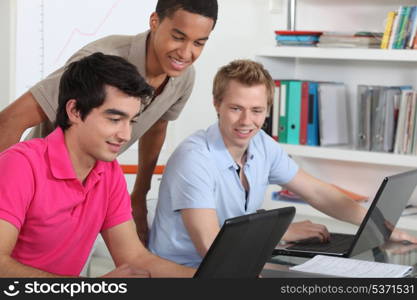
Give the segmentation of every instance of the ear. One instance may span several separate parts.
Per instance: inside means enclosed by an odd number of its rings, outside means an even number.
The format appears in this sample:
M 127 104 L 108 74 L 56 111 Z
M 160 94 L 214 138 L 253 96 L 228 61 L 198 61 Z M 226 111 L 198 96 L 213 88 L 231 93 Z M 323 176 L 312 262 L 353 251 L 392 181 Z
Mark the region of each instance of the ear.
M 77 100 L 73 99 L 71 99 L 67 101 L 66 106 L 66 112 L 69 120 L 71 124 L 76 124 L 80 122 L 82 122 L 80 114 L 76 107 Z
M 159 19 L 159 18 L 156 12 L 153 12 L 150 17 L 149 24 L 150 28 L 152 32 L 155 32 L 159 25 L 160 24 Z
M 213 100 L 213 104 L 218 115 L 219 112 L 221 101 L 214 99 Z

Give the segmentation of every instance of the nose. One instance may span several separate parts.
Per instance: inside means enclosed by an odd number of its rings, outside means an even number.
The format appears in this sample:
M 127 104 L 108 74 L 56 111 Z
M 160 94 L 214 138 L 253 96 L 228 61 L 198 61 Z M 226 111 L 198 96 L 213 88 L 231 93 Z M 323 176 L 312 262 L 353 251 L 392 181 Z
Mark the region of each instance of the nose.
M 124 143 L 125 142 L 129 141 L 131 138 L 132 127 L 130 123 L 131 122 L 123 122 L 123 123 L 120 127 L 117 133 L 117 137 L 119 140 L 119 141 Z
M 250 124 L 250 112 L 246 110 L 242 110 L 242 113 L 240 115 L 240 123 L 242 124 L 246 124 L 244 125 Z
M 193 46 L 192 42 L 184 42 L 178 50 L 178 54 L 182 60 L 184 60 L 188 61 L 192 60 L 193 54 L 193 50 L 194 46 Z

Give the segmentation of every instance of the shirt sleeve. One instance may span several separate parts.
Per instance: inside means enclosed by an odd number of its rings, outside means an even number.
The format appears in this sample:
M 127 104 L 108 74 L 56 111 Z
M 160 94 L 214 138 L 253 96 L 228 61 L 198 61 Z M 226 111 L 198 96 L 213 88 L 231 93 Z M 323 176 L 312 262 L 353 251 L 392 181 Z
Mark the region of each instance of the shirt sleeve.
M 268 180 L 270 184 L 277 184 L 281 185 L 285 184 L 289 182 L 294 178 L 297 173 L 299 168 L 297 164 L 288 155 L 278 143 L 270 137 L 264 133 L 265 137 L 265 145 L 268 156 L 271 161 L 270 162 L 271 167 Z
M 27 211 L 33 198 L 34 192 L 34 181 L 33 170 L 31 165 L 24 155 L 15 151 L 8 150 L 0 154 L 0 168 L 1 172 L 0 189 L 0 218 L 12 224 L 19 230 L 24 223 Z
M 125 178 L 120 166 L 115 160 L 112 165 L 112 172 L 111 176 L 108 176 L 107 179 L 111 187 L 109 197 L 107 212 L 106 217 L 103 223 L 101 230 L 102 231 L 128 221 L 132 219 L 132 212 L 130 196 L 127 190 L 127 186 Z
M 215 199 L 214 195 L 215 189 L 215 179 L 210 169 L 210 159 L 200 151 L 192 150 L 176 152 L 170 159 L 165 170 L 161 184 L 159 197 L 166 197 L 170 199 L 171 205 L 173 211 L 190 208 L 215 208 Z
M 90 51 L 83 49 L 74 54 L 66 63 L 66 65 L 60 68 L 33 86 L 29 90 L 32 94 L 37 102 L 45 113 L 50 121 L 54 122 L 56 117 L 56 113 L 58 106 L 59 84 L 62 75 L 64 71 L 66 66 L 72 62 L 79 60 L 84 57 L 88 55 L 94 53 Z
M 172 121 L 177 119 L 191 95 L 193 89 L 195 78 L 195 72 L 194 68 L 191 68 L 186 80 L 184 91 L 180 96 L 178 99 L 161 118 L 164 120 L 168 121 Z

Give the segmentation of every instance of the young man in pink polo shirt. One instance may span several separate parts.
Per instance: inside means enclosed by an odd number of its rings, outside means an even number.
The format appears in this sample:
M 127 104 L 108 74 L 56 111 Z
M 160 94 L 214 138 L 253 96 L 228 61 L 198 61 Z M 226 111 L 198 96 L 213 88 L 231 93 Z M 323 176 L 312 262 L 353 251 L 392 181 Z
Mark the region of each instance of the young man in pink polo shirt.
M 122 147 L 131 137 L 132 125 L 138 117 L 142 101 L 152 96 L 152 89 L 139 74 L 135 67 L 120 57 L 96 53 L 69 65 L 62 77 L 59 89 L 59 104 L 56 121 L 57 128 L 44 139 L 35 139 L 14 145 L 0 154 L 0 260 L 0 277 L 33 277 L 78 276 L 84 265 L 97 235 L 101 233 L 118 268 L 106 275 L 114 277 L 138 276 L 186 277 L 192 276 L 195 270 L 180 266 L 149 253 L 139 240 L 132 217 L 131 203 L 123 174 L 115 158 Z

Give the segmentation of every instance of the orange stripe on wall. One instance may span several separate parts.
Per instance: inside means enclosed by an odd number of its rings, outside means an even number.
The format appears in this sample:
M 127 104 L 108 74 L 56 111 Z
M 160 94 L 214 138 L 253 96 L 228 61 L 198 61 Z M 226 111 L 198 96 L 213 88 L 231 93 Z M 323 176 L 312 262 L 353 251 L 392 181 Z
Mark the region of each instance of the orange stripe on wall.
M 121 167 L 124 173 L 127 174 L 137 174 L 138 166 L 139 165 L 121 165 Z M 154 170 L 154 174 L 163 174 L 165 166 L 163 165 L 157 165 Z

